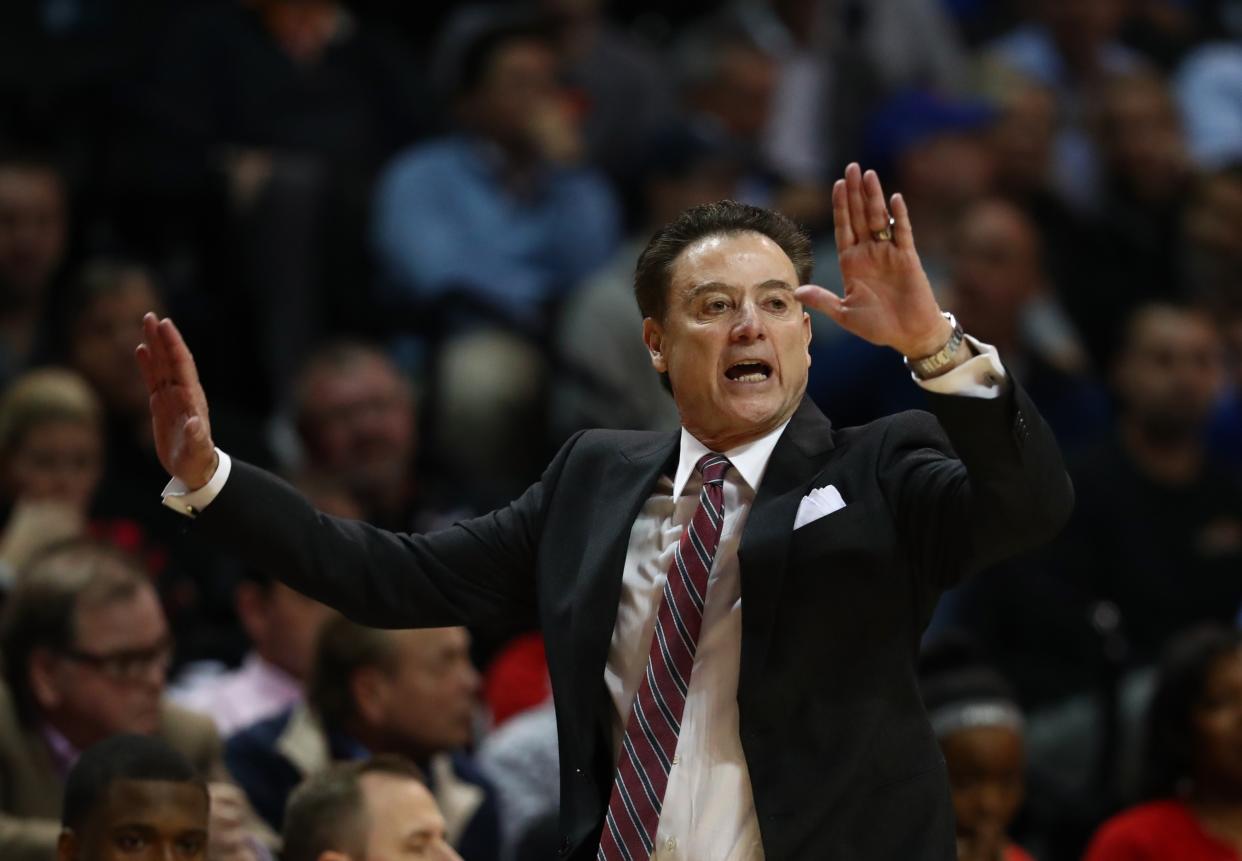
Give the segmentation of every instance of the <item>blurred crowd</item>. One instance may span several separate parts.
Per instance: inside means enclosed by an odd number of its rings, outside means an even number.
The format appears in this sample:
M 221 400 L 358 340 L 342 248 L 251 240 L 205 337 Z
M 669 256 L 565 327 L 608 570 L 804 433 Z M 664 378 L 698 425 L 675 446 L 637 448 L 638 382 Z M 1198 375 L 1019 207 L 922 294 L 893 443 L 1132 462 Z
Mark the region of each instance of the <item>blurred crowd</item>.
M 728 197 L 781 210 L 809 229 L 817 245 L 817 283 L 839 291 L 828 190 L 849 160 L 873 169 L 908 201 L 920 254 L 943 306 L 999 354 L 1058 434 L 1078 498 L 1071 524 L 1051 546 L 981 573 L 945 597 L 924 641 L 925 702 L 950 767 L 962 859 L 1242 859 L 1242 244 L 1242 0 L 746 0 L 661 4 L 644 0 L 535 0 L 487 5 L 429 0 L 23 0 L 0 5 L 0 766 L 0 857 L 22 861 L 94 857 L 58 834 L 104 817 L 118 785 L 138 810 L 143 782 L 182 783 L 178 843 L 216 861 L 366 857 L 367 840 L 407 840 L 340 823 L 413 821 L 419 856 L 487 861 L 552 857 L 557 845 L 557 739 L 539 634 L 522 630 L 371 631 L 210 550 L 158 498 L 168 477 L 155 458 L 145 389 L 133 357 L 144 311 L 172 315 L 188 339 L 212 404 L 213 437 L 233 456 L 282 472 L 325 513 L 421 532 L 506 502 L 530 483 L 563 440 L 582 427 L 675 429 L 678 416 L 643 348 L 631 281 L 638 251 L 655 228 L 688 206 Z M 856 340 L 816 317 L 809 394 L 839 427 L 921 405 L 898 355 Z

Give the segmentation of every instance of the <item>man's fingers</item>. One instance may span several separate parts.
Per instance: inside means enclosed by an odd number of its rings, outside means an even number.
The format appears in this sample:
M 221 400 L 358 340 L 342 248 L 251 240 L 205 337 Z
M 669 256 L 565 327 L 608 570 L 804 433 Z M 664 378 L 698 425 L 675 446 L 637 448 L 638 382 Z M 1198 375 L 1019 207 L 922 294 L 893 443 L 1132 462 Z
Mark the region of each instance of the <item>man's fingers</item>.
M 847 199 L 846 184 L 844 179 L 838 179 L 834 184 L 832 191 L 832 196 L 834 227 L 838 255 L 857 242 L 852 226 Z
M 135 357 L 145 384 L 149 394 L 154 394 L 157 389 L 157 381 L 152 354 L 148 345 L 145 343 L 138 345 L 135 351 Z
M 893 229 L 894 241 L 897 247 L 902 250 L 911 251 L 915 250 L 912 227 L 907 206 L 903 196 L 899 192 L 891 198 L 891 209 L 894 221 Z
M 863 193 L 868 229 L 873 235 L 889 228 L 889 214 L 885 204 L 883 190 L 877 173 L 873 170 L 867 170 L 863 178 Z
M 848 206 L 852 228 L 856 238 L 860 241 L 866 238 L 867 219 L 862 188 L 862 176 L 860 166 L 856 163 L 850 163 L 846 169 L 845 180 Z
M 143 316 L 143 344 L 146 348 L 150 360 L 148 365 L 155 385 L 152 389 L 169 382 L 169 372 L 164 354 L 162 340 L 159 335 L 158 324 L 158 319 L 154 313 L 149 312 Z
M 197 387 L 199 383 L 196 367 L 192 355 L 172 320 L 167 317 L 159 322 L 158 331 L 161 343 L 165 350 L 173 381 L 189 388 Z
M 824 313 L 838 323 L 842 323 L 845 314 L 843 302 L 840 297 L 825 288 L 814 285 L 802 285 L 795 289 L 795 297 L 805 305 Z

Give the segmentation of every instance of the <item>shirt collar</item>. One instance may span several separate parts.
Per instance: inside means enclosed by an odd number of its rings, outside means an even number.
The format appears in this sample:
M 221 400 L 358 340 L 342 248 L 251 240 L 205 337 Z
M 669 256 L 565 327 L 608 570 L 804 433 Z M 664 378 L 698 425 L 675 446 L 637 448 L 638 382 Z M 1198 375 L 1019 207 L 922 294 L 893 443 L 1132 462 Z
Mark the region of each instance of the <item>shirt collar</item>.
M 55 768 L 62 778 L 66 776 L 80 757 L 80 751 L 58 730 L 48 722 L 44 722 L 40 728 L 41 734 L 51 754 Z
M 774 448 L 789 422 L 788 418 L 785 422 L 764 436 L 723 453 L 751 490 L 757 492 Z M 679 461 L 674 478 L 673 495 L 674 500 L 679 498 L 687 485 L 698 461 L 711 451 L 683 427 L 681 431 Z

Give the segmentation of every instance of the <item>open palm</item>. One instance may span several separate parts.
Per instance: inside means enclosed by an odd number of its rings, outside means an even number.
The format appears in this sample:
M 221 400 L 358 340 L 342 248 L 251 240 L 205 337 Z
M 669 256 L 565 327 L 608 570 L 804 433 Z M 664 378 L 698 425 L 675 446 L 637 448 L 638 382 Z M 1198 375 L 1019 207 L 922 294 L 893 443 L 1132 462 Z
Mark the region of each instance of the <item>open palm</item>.
M 851 164 L 833 187 L 833 200 L 835 235 L 844 286 L 843 298 L 813 284 L 800 287 L 796 293 L 802 302 L 827 314 L 843 328 L 874 344 L 893 347 L 904 354 L 917 357 L 935 352 L 947 339 L 949 332 L 916 251 L 906 203 L 899 193 L 891 198 L 891 239 L 877 237 L 890 228 L 890 218 L 880 181 L 874 170 L 863 174 L 858 164 Z
M 150 312 L 143 318 L 144 340 L 137 348 L 136 355 L 148 391 L 155 445 L 160 462 L 171 475 L 180 479 L 192 490 L 208 482 L 216 468 L 216 456 L 211 437 L 206 397 L 199 380 L 193 357 L 173 322 L 169 319 L 159 320 Z

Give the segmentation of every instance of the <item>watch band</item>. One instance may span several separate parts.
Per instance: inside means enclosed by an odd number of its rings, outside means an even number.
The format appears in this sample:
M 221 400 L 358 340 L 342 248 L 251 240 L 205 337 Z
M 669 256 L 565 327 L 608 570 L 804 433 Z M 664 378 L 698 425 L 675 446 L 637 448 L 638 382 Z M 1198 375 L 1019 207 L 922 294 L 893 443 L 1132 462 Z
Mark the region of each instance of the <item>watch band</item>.
M 953 328 L 950 338 L 942 348 L 929 356 L 913 359 L 905 356 L 903 360 L 908 370 L 919 379 L 929 379 L 933 377 L 947 365 L 951 363 L 961 345 L 965 335 L 964 331 L 952 313 L 942 312 L 945 318 Z

